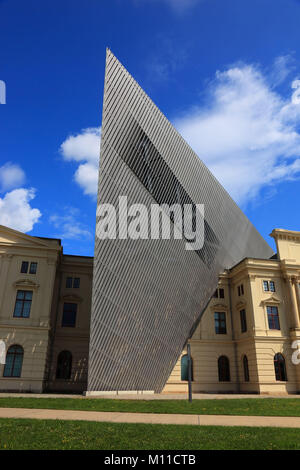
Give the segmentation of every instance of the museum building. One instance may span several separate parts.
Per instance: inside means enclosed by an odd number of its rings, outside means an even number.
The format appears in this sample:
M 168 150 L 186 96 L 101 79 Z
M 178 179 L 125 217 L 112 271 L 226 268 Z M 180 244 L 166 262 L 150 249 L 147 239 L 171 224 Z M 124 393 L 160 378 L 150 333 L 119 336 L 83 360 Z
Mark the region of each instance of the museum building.
M 81 393 L 87 390 L 93 263 L 93 257 L 65 255 L 60 240 L 34 237 L 0 225 L 0 340 L 4 341 L 6 349 L 6 364 L 0 364 L 0 391 Z M 218 286 L 190 340 L 193 365 L 193 392 L 222 393 L 300 393 L 300 366 L 293 363 L 292 356 L 296 349 L 292 347 L 295 340 L 300 340 L 300 232 L 276 229 L 270 234 L 276 242 L 277 252 L 271 259 L 245 258 L 220 275 Z M 184 349 L 164 387 L 163 392 L 187 392 L 187 357 Z

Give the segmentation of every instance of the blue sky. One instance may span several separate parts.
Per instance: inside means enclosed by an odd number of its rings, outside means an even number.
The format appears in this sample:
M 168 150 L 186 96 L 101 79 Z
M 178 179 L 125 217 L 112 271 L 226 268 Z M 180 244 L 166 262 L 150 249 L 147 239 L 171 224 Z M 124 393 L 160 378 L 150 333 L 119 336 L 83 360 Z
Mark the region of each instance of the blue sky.
M 96 172 L 100 134 L 105 51 L 108 46 L 182 134 L 239 204 L 263 236 L 273 245 L 268 235 L 275 227 L 300 230 L 298 217 L 300 202 L 299 180 L 300 171 L 300 0 L 42 0 L 0 0 L 0 79 L 6 83 L 6 105 L 0 105 L 0 223 L 33 235 L 62 238 L 65 253 L 92 255 L 94 241 Z

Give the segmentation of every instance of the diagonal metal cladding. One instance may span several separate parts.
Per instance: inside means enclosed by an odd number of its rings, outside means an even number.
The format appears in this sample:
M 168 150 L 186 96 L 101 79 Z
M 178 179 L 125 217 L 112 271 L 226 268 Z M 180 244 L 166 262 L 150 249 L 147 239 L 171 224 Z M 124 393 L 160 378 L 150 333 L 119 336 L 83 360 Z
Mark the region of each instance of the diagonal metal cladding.
M 246 257 L 268 258 L 273 254 L 271 249 L 239 208 L 199 158 L 112 53 L 108 49 L 106 61 L 98 199 L 98 210 L 104 204 L 111 204 L 118 210 L 119 196 L 127 196 L 128 207 L 133 204 L 144 204 L 151 211 L 151 205 L 191 204 L 193 218 L 198 204 L 204 204 L 204 246 L 193 250 L 186 250 L 187 239 L 120 239 L 99 239 L 96 234 L 93 282 L 93 291 L 89 362 L 88 390 L 153 390 L 158 392 L 162 390 L 187 340 L 193 332 L 216 287 L 220 273 Z M 171 212 L 169 220 L 175 231 L 180 229 L 180 222 Z M 117 217 L 117 235 L 124 233 L 124 222 Z M 150 237 L 150 224 L 146 230 Z

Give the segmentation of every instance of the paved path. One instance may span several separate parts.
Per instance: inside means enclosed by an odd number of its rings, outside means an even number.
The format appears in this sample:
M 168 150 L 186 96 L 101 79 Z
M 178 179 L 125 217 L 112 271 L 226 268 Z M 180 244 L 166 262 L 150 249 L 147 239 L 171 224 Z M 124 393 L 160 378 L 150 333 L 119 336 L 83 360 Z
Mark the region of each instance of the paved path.
M 65 420 L 76 420 L 106 422 L 127 423 L 141 423 L 164 424 L 187 425 L 203 425 L 232 426 L 284 427 L 293 428 L 300 428 L 300 417 L 281 417 L 235 416 L 213 415 L 195 415 L 173 414 L 130 413 L 110 412 L 76 411 L 74 410 L 57 410 L 14 408 L 0 408 L 0 418 L 15 418 Z
M 186 393 L 176 393 L 168 394 L 164 393 L 160 394 L 133 394 L 111 395 L 103 395 L 86 397 L 81 394 L 63 394 L 45 393 L 41 394 L 35 393 L 12 393 L 8 392 L 6 393 L 0 392 L 0 397 L 14 397 L 37 398 L 65 398 L 88 399 L 102 399 L 135 400 L 188 400 L 188 397 Z M 300 399 L 300 394 L 279 394 L 269 395 L 247 394 L 215 394 L 193 393 L 193 399 L 233 399 L 258 399 L 279 398 L 284 399 L 293 398 Z

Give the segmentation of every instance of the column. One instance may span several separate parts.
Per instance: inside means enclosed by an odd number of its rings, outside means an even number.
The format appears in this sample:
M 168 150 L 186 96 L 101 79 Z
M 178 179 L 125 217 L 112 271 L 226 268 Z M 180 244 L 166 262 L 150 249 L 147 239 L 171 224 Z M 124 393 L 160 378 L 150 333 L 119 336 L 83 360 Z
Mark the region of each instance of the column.
M 294 328 L 300 328 L 298 311 L 296 296 L 295 295 L 295 291 L 293 283 L 294 278 L 290 277 L 292 276 L 287 276 L 287 282 L 289 290 L 290 303 L 291 307 L 291 327 Z
M 298 310 L 298 314 L 300 314 L 300 279 L 294 278 L 294 282 L 295 286 L 296 295 Z

